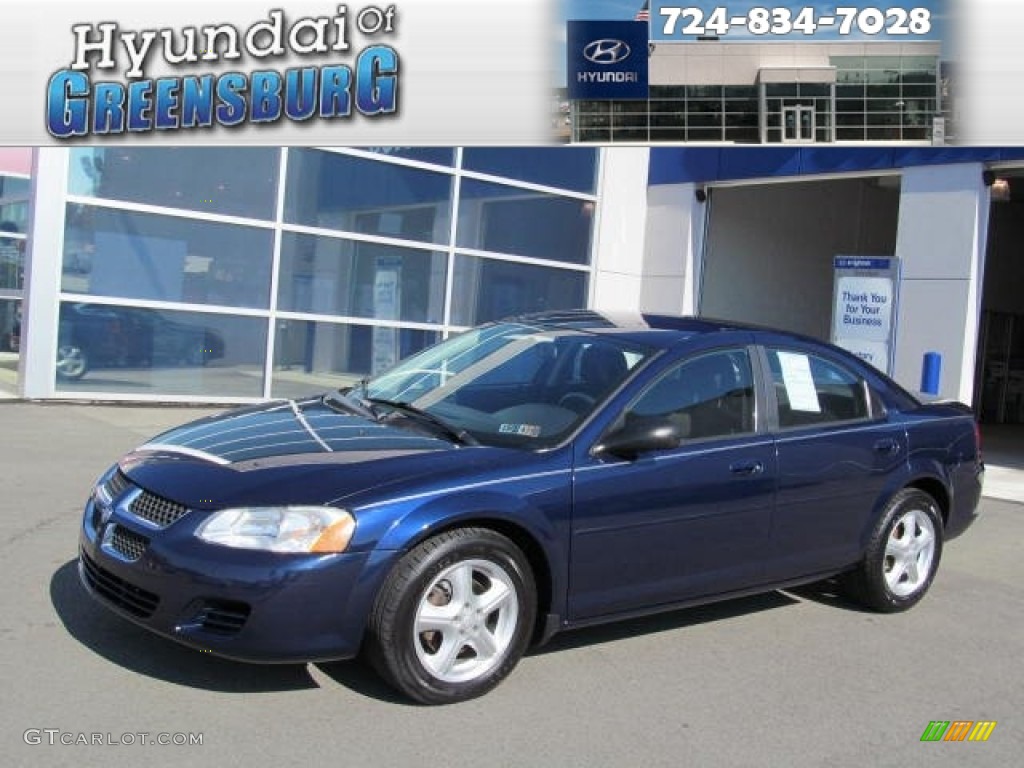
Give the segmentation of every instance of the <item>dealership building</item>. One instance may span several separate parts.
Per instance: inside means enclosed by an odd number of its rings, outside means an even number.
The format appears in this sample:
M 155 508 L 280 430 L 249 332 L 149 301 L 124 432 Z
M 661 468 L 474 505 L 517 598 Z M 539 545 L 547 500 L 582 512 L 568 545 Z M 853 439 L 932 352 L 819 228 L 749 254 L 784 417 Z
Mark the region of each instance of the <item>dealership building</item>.
M 307 394 L 382 371 L 400 358 L 474 324 L 525 312 L 583 307 L 605 311 L 687 313 L 773 325 L 827 339 L 834 335 L 838 257 L 894 260 L 884 366 L 909 389 L 919 389 L 925 354 L 941 355 L 940 394 L 972 402 L 986 421 L 1024 423 L 1024 264 L 1016 247 L 1024 235 L 1024 150 L 874 147 L 764 147 L 748 149 L 610 146 L 521 148 L 362 148 L 64 147 L 0 150 L 0 333 L 0 388 L 23 398 L 231 403 Z

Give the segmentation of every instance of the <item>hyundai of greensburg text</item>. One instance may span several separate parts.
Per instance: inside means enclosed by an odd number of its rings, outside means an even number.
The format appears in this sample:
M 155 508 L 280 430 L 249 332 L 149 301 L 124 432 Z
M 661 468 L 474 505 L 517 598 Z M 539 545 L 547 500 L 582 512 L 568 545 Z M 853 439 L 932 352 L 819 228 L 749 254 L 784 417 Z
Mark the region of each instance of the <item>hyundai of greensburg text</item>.
M 155 632 L 205 652 L 253 662 L 323 661 L 364 655 L 393 687 L 421 703 L 447 703 L 479 696 L 508 675 L 529 645 L 568 629 L 837 576 L 850 595 L 881 613 L 905 610 L 924 597 L 935 576 L 945 542 L 964 531 L 975 517 L 984 472 L 975 421 L 966 405 L 922 402 L 871 367 L 839 348 L 787 333 L 697 319 L 639 315 L 627 320 L 581 311 L 521 317 L 461 333 L 345 390 L 233 410 L 168 431 L 126 455 L 99 478 L 86 505 L 80 539 L 80 580 L 101 604 Z

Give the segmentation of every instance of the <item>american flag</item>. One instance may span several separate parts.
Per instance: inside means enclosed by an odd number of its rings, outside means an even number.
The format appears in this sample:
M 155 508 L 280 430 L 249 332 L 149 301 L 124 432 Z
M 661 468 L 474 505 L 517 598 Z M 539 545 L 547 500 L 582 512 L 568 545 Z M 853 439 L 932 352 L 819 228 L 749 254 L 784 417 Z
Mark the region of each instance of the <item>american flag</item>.
M 641 8 L 636 14 L 634 18 L 635 21 L 642 21 L 649 22 L 649 0 L 646 0 Z

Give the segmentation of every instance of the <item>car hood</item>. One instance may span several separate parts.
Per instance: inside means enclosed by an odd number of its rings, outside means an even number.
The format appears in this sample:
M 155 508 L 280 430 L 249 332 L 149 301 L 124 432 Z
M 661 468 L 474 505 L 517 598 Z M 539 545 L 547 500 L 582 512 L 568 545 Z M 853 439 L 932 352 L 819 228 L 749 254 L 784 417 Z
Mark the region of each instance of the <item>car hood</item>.
M 317 399 L 301 401 L 279 401 L 225 412 L 170 430 L 147 442 L 121 460 L 120 469 L 136 484 L 153 493 L 198 509 L 219 509 L 227 506 L 293 504 L 322 504 L 366 496 L 387 486 L 409 487 L 421 478 L 433 478 L 452 472 L 459 474 L 525 460 L 524 452 L 484 447 L 460 447 L 417 430 L 412 420 L 400 427 L 337 411 Z

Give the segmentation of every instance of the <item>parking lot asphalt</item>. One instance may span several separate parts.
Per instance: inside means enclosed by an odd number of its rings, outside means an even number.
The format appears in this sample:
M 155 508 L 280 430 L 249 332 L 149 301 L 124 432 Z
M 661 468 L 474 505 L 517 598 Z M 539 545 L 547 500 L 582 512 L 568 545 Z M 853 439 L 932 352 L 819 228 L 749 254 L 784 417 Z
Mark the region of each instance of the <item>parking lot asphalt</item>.
M 1014 765 L 1024 753 L 1024 566 L 1024 505 L 986 498 L 977 524 L 946 547 L 936 583 L 924 601 L 908 613 L 891 616 L 863 612 L 819 585 L 567 634 L 528 656 L 499 688 L 480 700 L 442 708 L 416 707 L 398 699 L 360 664 L 251 666 L 220 660 L 160 639 L 94 605 L 78 585 L 75 562 L 80 508 L 96 476 L 124 452 L 160 430 L 206 413 L 199 409 L 0 403 L 0 465 L 3 475 L 0 527 L 0 657 L 4 686 L 0 764 L 15 766 L 217 765 L 257 768 L 327 763 L 348 766 L 795 766 Z M 997 721 L 986 743 L 920 742 L 923 731 L 932 720 Z M 202 734 L 202 745 L 150 745 L 161 734 Z

